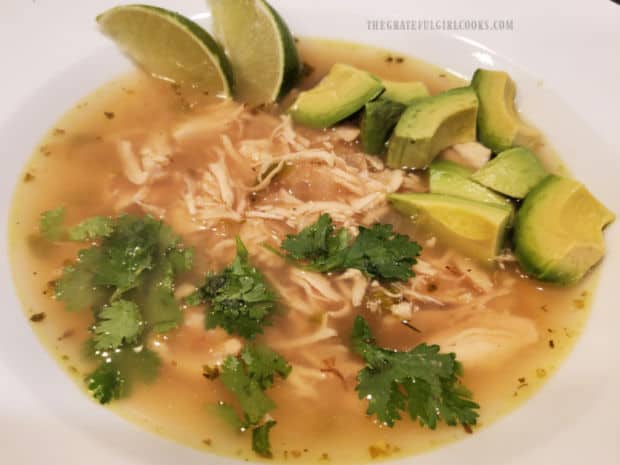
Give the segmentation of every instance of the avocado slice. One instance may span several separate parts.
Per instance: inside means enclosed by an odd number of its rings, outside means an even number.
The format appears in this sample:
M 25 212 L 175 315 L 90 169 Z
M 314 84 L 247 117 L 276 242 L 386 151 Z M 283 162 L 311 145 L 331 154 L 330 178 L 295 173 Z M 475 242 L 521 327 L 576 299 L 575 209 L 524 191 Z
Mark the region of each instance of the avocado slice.
M 423 82 L 419 81 L 398 82 L 396 81 L 382 80 L 385 91 L 381 94 L 380 99 L 386 99 L 406 105 L 410 105 L 417 99 L 430 96 L 430 94 L 426 86 Z
M 512 207 L 510 201 L 504 197 L 470 179 L 473 171 L 469 168 L 452 161 L 446 160 L 436 160 L 431 163 L 429 170 L 430 193 L 450 195 L 480 202 Z
M 388 146 L 387 165 L 392 168 L 425 168 L 437 155 L 440 151 L 452 145 L 476 140 L 476 118 L 478 106 L 478 101 L 474 90 L 470 87 L 462 87 L 449 90 L 438 95 L 417 100 L 407 107 L 396 125 Z
M 404 104 L 385 99 L 379 99 L 374 101 L 366 103 L 365 108 L 360 127 L 360 136 L 362 148 L 366 153 L 379 155 L 384 152 L 386 147 L 386 143 L 392 131 L 406 107 Z
M 364 113 L 361 120 L 360 135 L 363 150 L 367 153 L 378 155 L 383 153 L 386 148 L 386 142 L 406 107 L 418 99 L 430 96 L 428 90 L 422 81 L 400 82 L 382 80 L 385 90 L 377 100 L 366 103 Z
M 605 246 L 602 229 L 615 219 L 615 215 L 603 205 L 580 183 L 574 180 L 554 175 L 549 175 L 533 189 L 529 192 L 516 216 L 514 238 L 516 255 L 525 272 L 538 279 L 563 284 L 571 284 L 582 278 L 588 270 L 601 260 L 605 252 Z
M 504 151 L 514 146 L 520 140 L 526 142 L 535 132 L 521 120 L 515 108 L 515 101 L 516 87 L 514 82 L 506 72 L 481 69 L 477 69 L 473 76 L 471 83 L 477 94 L 480 106 L 478 114 L 478 138 L 481 143 L 497 153 Z
M 524 198 L 530 190 L 545 178 L 548 174 L 535 154 L 526 148 L 522 147 L 516 147 L 502 152 L 483 166 L 483 167 L 471 176 L 472 179 L 482 185 L 508 196 L 519 199 Z
M 446 245 L 451 246 L 472 257 L 485 261 L 492 260 L 500 251 L 503 245 L 509 219 L 512 211 L 511 207 L 480 202 L 442 194 L 424 193 L 388 194 L 388 201 L 399 211 L 411 217 L 414 222 L 434 235 Z
M 378 96 L 384 89 L 380 80 L 370 73 L 344 64 L 334 64 L 328 73 L 316 86 L 309 90 L 301 92 L 289 111 L 294 121 L 310 127 L 319 128 L 329 127 L 353 114 L 361 108 L 369 101 Z

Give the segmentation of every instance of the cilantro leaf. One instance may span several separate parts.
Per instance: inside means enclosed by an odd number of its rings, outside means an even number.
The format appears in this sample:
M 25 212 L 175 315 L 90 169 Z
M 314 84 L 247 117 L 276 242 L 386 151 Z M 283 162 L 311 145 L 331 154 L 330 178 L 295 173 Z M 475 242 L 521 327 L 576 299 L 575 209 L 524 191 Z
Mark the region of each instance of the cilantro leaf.
M 245 423 L 252 425 L 259 423 L 263 416 L 275 406 L 272 400 L 267 397 L 259 380 L 254 377 L 250 372 L 251 368 L 243 362 L 241 358 L 230 356 L 223 361 L 220 378 L 225 387 L 235 395 L 240 405 L 244 415 Z
M 219 378 L 227 389 L 235 395 L 243 413 L 243 420 L 237 417 L 234 409 L 229 405 L 221 402 L 214 406 L 215 410 L 221 418 L 238 430 L 243 430 L 253 427 L 252 434 L 252 448 L 256 453 L 265 457 L 271 457 L 269 437 L 269 432 L 276 422 L 270 419 L 261 424 L 263 417 L 276 405 L 264 392 L 273 385 L 276 375 L 285 380 L 291 370 L 291 366 L 277 353 L 265 346 L 250 345 L 243 348 L 237 356 L 228 356 L 222 364 Z
M 94 277 L 96 268 L 101 256 L 101 250 L 93 247 L 89 249 L 85 249 L 78 252 L 78 260 L 74 263 L 65 267 L 61 278 L 56 281 L 54 287 L 56 300 L 64 302 L 67 311 L 79 311 L 91 307 L 98 307 L 104 304 L 112 293 L 104 287 L 94 285 Z
M 60 207 L 55 209 L 43 212 L 40 216 L 39 229 L 42 236 L 46 239 L 52 241 L 56 241 L 61 240 L 65 237 L 66 231 L 64 224 L 65 214 L 65 207 Z
M 104 404 L 128 394 L 131 383 L 136 379 L 149 382 L 156 378 L 161 363 L 156 354 L 138 345 L 146 331 L 164 332 L 176 327 L 182 319 L 181 310 L 174 297 L 174 281 L 177 274 L 187 271 L 192 267 L 193 251 L 180 246 L 181 239 L 169 226 L 147 215 L 143 217 L 124 215 L 117 218 L 95 217 L 87 219 L 67 231 L 63 227 L 62 234 L 48 232 L 61 227 L 64 209 L 42 214 L 42 231 L 48 231 L 47 237 L 59 237 L 78 241 L 99 240 L 88 248 L 79 251 L 77 260 L 64 268 L 62 277 L 55 282 L 55 298 L 64 303 L 69 312 L 91 308 L 96 318 L 92 338 L 86 346 L 90 356 L 104 358 L 101 364 L 86 379 L 87 386 L 97 400 Z
M 105 358 L 101 363 L 91 374 L 86 377 L 86 384 L 93 397 L 103 404 L 125 397 L 130 393 L 134 382 L 138 380 L 145 383 L 150 383 L 155 380 L 159 373 L 161 362 L 156 353 L 144 348 L 124 348 L 111 354 L 107 352 L 99 355 Z
M 315 223 L 305 228 L 297 235 L 288 235 L 282 243 L 281 248 L 287 252 L 289 257 L 295 260 L 302 260 L 311 262 L 310 267 L 315 270 L 325 272 L 338 268 L 342 268 L 343 255 L 342 252 L 348 247 L 349 235 L 345 228 L 335 231 L 331 217 L 327 214 L 322 214 Z
M 273 420 L 269 420 L 261 424 L 252 428 L 252 449 L 259 455 L 268 458 L 272 458 L 271 446 L 269 438 L 270 431 L 277 423 Z M 240 419 L 232 406 L 223 402 L 207 406 L 208 410 L 216 415 L 231 428 L 236 431 L 242 432 L 250 426 Z
M 408 236 L 394 233 L 390 224 L 375 224 L 371 228 L 359 227 L 359 233 L 350 245 L 349 233 L 343 228 L 335 230 L 331 217 L 323 213 L 315 223 L 305 228 L 298 235 L 288 235 L 280 246 L 286 253 L 285 258 L 308 269 L 321 272 L 342 271 L 355 267 L 370 277 L 389 282 L 398 280 L 405 281 L 414 275 L 412 268 L 421 249 L 418 244 L 410 240 Z
M 115 301 L 120 298 L 135 302 L 140 308 L 142 319 L 148 328 L 161 332 L 177 327 L 182 318 L 182 313 L 174 297 L 174 280 L 177 274 L 188 270 L 192 267 L 193 250 L 180 247 L 180 238 L 167 225 L 148 216 L 142 217 L 124 215 L 115 219 L 100 217 L 89 218 L 70 230 L 69 237 L 93 239 L 100 236 L 101 242 L 79 252 L 77 261 L 64 269 L 63 276 L 55 283 L 56 298 L 64 302 L 68 310 L 75 311 L 90 307 L 96 312 L 108 301 Z
M 116 366 L 108 363 L 103 363 L 92 373 L 86 379 L 88 389 L 96 400 L 102 404 L 106 404 L 113 400 L 117 400 L 123 397 L 125 381 Z
M 102 255 L 95 270 L 94 285 L 112 286 L 116 287 L 116 296 L 137 286 L 139 274 L 153 267 L 154 255 L 157 250 L 162 223 L 148 216 L 142 218 L 130 215 L 124 215 L 117 218 L 113 232 L 102 241 L 101 247 Z
M 252 431 L 252 449 L 258 454 L 264 457 L 268 458 L 272 457 L 271 447 L 269 437 L 270 430 L 276 425 L 276 421 L 270 420 L 259 426 L 255 427 Z
M 174 248 L 169 251 L 167 255 L 169 261 L 172 266 L 172 270 L 174 274 L 190 271 L 193 265 L 194 253 L 194 249 L 184 249 Z
M 230 334 L 236 334 L 246 338 L 252 338 L 258 334 L 262 333 L 262 326 L 271 324 L 271 316 L 276 308 L 275 295 L 269 288 L 262 274 L 250 264 L 247 250 L 241 240 L 237 237 L 237 254 L 231 265 L 218 273 L 206 276 L 205 284 L 186 300 L 189 305 L 196 305 L 206 301 L 209 307 L 205 322 L 206 328 L 222 327 Z
M 266 346 L 256 346 L 252 345 L 244 347 L 238 356 L 228 356 L 222 364 L 220 378 L 225 387 L 235 395 L 241 407 L 246 425 L 255 425 L 259 423 L 263 416 L 275 406 L 272 400 L 267 397 L 264 391 L 272 386 L 277 375 L 285 380 L 291 370 L 290 365 L 278 354 Z
M 471 393 L 458 381 L 462 371 L 454 353 L 442 354 L 438 345 L 421 344 L 406 352 L 394 351 L 378 347 L 366 322 L 362 317 L 358 316 L 354 323 L 352 341 L 354 351 L 363 357 L 367 366 L 358 373 L 356 390 L 360 399 L 368 399 L 367 415 L 377 415 L 378 420 L 392 427 L 396 420 L 401 419 L 400 412 L 407 411 L 411 418 L 432 429 L 442 420 L 449 425 L 471 425 L 476 423 L 479 406 L 471 400 Z
M 153 382 L 158 376 L 161 366 L 161 361 L 157 353 L 147 349 L 142 344 L 135 347 L 127 347 L 122 349 L 112 360 L 118 367 L 121 372 L 125 377 L 128 383 L 129 388 L 133 381 L 137 380 L 148 384 Z
M 95 326 L 94 331 L 95 348 L 101 350 L 118 348 L 125 343 L 131 344 L 136 342 L 143 330 L 143 322 L 139 307 L 135 303 L 120 299 L 113 302 L 108 306 L 104 307 L 98 315 L 99 320 Z
M 277 375 L 284 379 L 289 375 L 291 368 L 285 359 L 268 347 L 259 345 L 251 345 L 244 348 L 241 352 L 239 356 L 246 368 L 248 375 L 255 380 L 263 390 L 270 388 L 274 382 L 274 377 Z
M 225 423 L 233 429 L 237 431 L 242 432 L 246 426 L 243 421 L 239 418 L 238 414 L 232 406 L 224 402 L 219 402 L 216 404 L 211 404 L 207 405 L 207 411 L 216 415 Z
M 174 263 L 175 258 L 184 255 L 191 255 L 191 250 L 180 251 L 173 248 L 169 253 L 163 253 L 158 257 L 152 270 L 144 272 L 139 285 L 137 289 L 129 294 L 140 305 L 145 321 L 150 329 L 161 333 L 177 327 L 182 322 L 182 313 L 174 296 L 174 281 L 175 275 L 179 269 Z
M 96 216 L 87 219 L 75 226 L 69 229 L 68 233 L 69 235 L 69 239 L 73 241 L 83 241 L 92 240 L 104 237 L 108 237 L 113 231 L 113 221 L 110 217 Z
M 390 224 L 375 224 L 371 228 L 359 227 L 359 234 L 347 251 L 344 261 L 344 268 L 357 268 L 369 276 L 376 277 L 388 282 L 397 280 L 406 281 L 414 275 L 412 267 L 416 262 L 416 258 L 422 249 L 416 242 L 410 241 L 409 237 L 405 235 L 394 233 Z
M 158 244 L 152 258 L 152 268 L 144 271 L 140 277 L 137 289 L 130 294 L 140 306 L 146 323 L 150 329 L 161 333 L 178 327 L 182 320 L 182 312 L 174 296 L 174 281 L 177 274 L 191 270 L 193 262 L 193 250 L 181 248 L 180 243 L 180 237 L 174 233 L 170 227 L 160 222 L 160 229 L 158 233 Z

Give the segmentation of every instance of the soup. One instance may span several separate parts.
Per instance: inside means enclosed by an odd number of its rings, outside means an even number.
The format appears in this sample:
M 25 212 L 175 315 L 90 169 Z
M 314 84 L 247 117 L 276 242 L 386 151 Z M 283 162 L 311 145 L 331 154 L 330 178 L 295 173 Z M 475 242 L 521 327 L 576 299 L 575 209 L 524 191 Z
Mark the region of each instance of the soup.
M 510 253 L 499 257 L 494 266 L 481 265 L 388 206 L 386 193 L 428 191 L 428 179 L 424 173 L 387 168 L 381 158 L 362 153 L 354 120 L 323 131 L 296 126 L 283 112 L 296 93 L 278 107 L 253 107 L 196 93 L 181 92 L 179 88 L 136 72 L 112 81 L 77 104 L 53 127 L 32 156 L 16 192 L 11 217 L 10 248 L 15 280 L 26 313 L 41 341 L 81 387 L 100 362 L 84 356 L 84 345 L 92 336 L 93 315 L 90 311 L 68 312 L 63 301 L 53 299 L 54 284 L 84 244 L 45 241 L 38 233 L 40 213 L 64 205 L 68 225 L 96 215 L 115 217 L 123 213 L 163 219 L 195 254 L 193 268 L 176 276 L 175 297 L 183 312 L 177 328 L 164 332 L 149 331 L 138 346 L 157 360 L 147 382 L 136 382 L 109 406 L 124 417 L 163 436 L 209 452 L 251 460 L 261 459 L 251 450 L 248 427 L 232 429 L 215 406 L 225 403 L 240 411 L 236 398 L 217 375 L 226 359 L 242 351 L 244 339 L 219 327 L 204 329 L 205 304 L 192 305 L 185 299 L 204 283 L 204 274 L 220 272 L 234 260 L 239 236 L 277 300 L 278 311 L 253 341 L 273 349 L 291 366 L 289 375 L 276 377 L 267 394 L 275 404 L 266 417 L 278 423 L 270 432 L 272 455 L 277 461 L 350 463 L 419 453 L 471 434 L 509 412 L 537 391 L 568 353 L 586 320 L 595 277 L 592 273 L 573 287 L 559 287 L 526 277 Z M 406 352 L 422 343 L 439 345 L 443 353 L 454 352 L 463 366 L 462 383 L 480 406 L 477 426 L 425 428 L 405 414 L 392 428 L 367 413 L 368 399 L 360 399 L 355 387 L 365 361 L 350 346 L 355 317 L 363 315 L 379 346 Z M 376 223 L 388 224 L 422 246 L 411 279 L 385 284 L 352 267 L 344 272 L 322 273 L 305 269 L 276 253 L 287 236 L 297 234 L 326 213 L 353 237 Z M 423 81 L 433 95 L 464 84 L 459 78 L 425 63 L 369 47 L 306 39 L 297 44 L 309 72 L 298 88 L 311 88 L 336 63 L 348 63 L 394 81 Z M 541 137 L 534 148 L 548 170 L 557 172 L 561 165 Z M 462 157 L 458 150 L 449 149 L 442 155 L 456 159 Z

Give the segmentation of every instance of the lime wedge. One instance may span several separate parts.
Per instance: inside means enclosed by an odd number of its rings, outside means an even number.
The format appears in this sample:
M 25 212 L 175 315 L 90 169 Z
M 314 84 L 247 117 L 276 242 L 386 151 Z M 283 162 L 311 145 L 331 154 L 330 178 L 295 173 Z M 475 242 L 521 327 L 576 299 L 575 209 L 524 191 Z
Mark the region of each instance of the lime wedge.
M 300 73 L 300 60 L 292 35 L 281 17 L 263 0 L 209 0 L 212 13 L 215 34 L 224 46 L 231 61 L 235 77 L 235 95 L 239 100 L 252 104 L 270 103 L 285 95 L 292 88 Z
M 232 69 L 223 51 L 211 36 L 196 23 L 172 11 L 145 5 L 124 5 L 109 10 L 96 17 L 103 33 L 115 41 L 124 52 L 153 76 L 214 94 L 230 97 L 232 89 Z

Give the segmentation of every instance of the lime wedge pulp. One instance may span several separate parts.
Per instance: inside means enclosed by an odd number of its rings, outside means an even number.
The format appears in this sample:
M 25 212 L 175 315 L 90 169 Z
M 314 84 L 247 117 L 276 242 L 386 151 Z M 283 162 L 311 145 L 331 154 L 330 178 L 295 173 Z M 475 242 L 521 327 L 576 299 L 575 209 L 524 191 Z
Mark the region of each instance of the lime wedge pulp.
M 285 95 L 292 88 L 300 73 L 300 61 L 293 37 L 281 17 L 263 0 L 209 0 L 213 19 L 213 25 L 216 37 L 221 41 L 231 61 L 235 77 L 235 96 L 238 100 L 252 104 L 270 103 Z
M 123 5 L 106 11 L 97 17 L 102 32 L 116 42 L 123 51 L 153 76 L 221 96 L 230 96 L 232 92 L 232 70 L 227 58 L 220 47 L 206 31 L 193 21 L 172 11 L 145 5 Z

